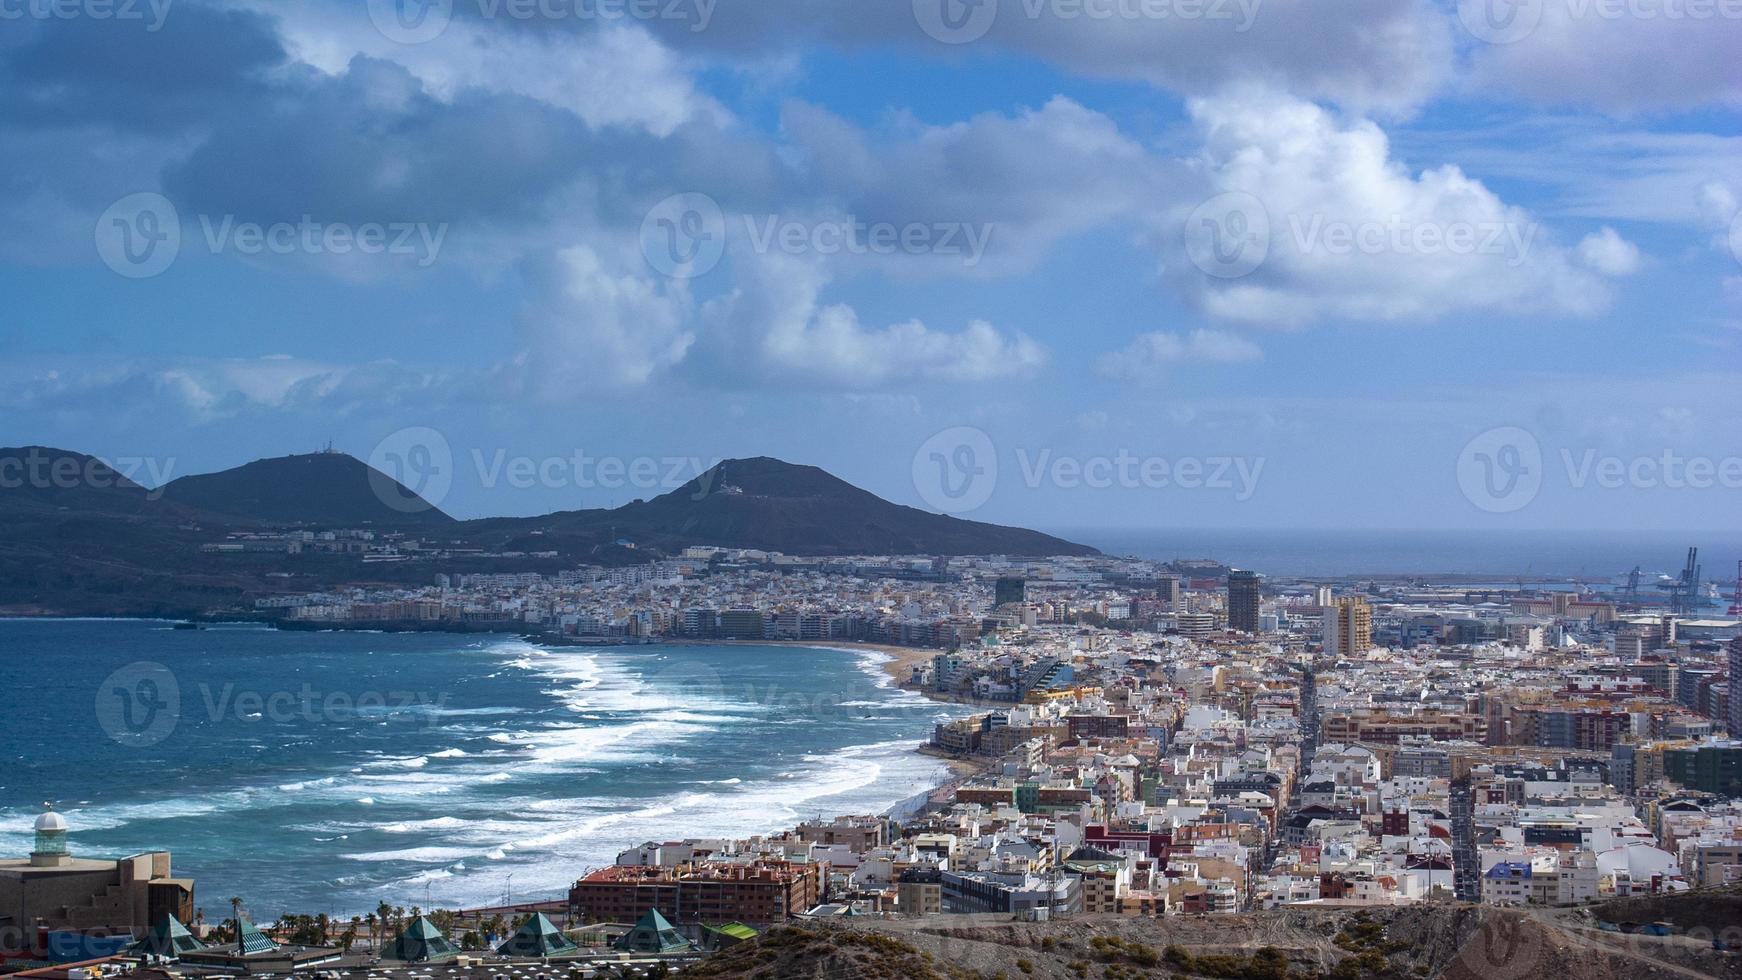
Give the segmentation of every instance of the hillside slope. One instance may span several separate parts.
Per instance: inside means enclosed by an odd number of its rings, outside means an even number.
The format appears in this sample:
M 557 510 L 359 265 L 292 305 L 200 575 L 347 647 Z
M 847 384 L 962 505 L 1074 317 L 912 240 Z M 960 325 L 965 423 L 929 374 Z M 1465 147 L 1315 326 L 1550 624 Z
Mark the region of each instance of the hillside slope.
M 684 486 L 653 499 L 614 509 L 557 513 L 541 518 L 473 522 L 469 529 L 505 544 L 531 548 L 540 542 L 526 536 L 536 531 L 547 547 L 552 540 L 602 544 L 618 538 L 668 551 L 697 544 L 778 551 L 794 555 L 895 554 L 942 555 L 998 554 L 1028 556 L 1096 554 L 1092 548 L 1031 530 L 964 520 L 891 503 L 815 467 L 760 457 L 724 461 Z
M 1742 960 L 1689 938 L 1616 937 L 1558 925 L 1525 911 L 1449 903 L 1359 910 L 1332 907 L 1296 908 L 1231 916 L 1143 918 L 1089 915 L 1046 923 L 1021 923 L 996 915 L 847 920 L 775 930 L 755 941 L 731 948 L 684 972 L 686 977 L 821 980 L 840 977 L 1017 978 L 1076 980 L 1085 977 L 1202 977 L 1229 980 L 1373 980 L 1441 977 L 1459 980 L 1689 980 L 1742 977 Z

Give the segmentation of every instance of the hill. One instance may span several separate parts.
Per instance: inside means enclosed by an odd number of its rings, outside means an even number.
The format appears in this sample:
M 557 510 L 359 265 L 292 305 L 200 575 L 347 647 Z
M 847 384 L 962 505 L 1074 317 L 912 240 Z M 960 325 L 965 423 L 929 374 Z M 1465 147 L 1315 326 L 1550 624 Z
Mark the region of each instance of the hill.
M 648 562 L 696 543 L 778 551 L 791 554 L 1092 555 L 1092 549 L 1036 532 L 951 518 L 892 504 L 818 469 L 765 458 L 726 461 L 675 492 L 612 510 L 569 511 L 541 517 L 458 522 L 396 481 L 351 456 L 331 452 L 266 459 L 216 473 L 183 477 L 153 490 L 86 454 L 38 446 L 0 450 L 0 614 L 216 616 L 251 610 L 259 596 L 320 591 L 344 585 L 427 584 L 438 573 L 526 571 L 552 573 L 581 564 L 620 565 Z M 419 543 L 415 559 L 365 564 L 355 555 L 330 550 L 214 552 L 204 549 L 238 532 L 362 528 L 400 534 Z
M 302 524 L 329 527 L 385 526 L 436 527 L 454 524 L 454 519 L 392 478 L 348 454 L 325 452 L 260 460 L 216 473 L 183 477 L 162 487 L 163 500 L 208 514 L 270 525 Z
M 0 513 L 53 513 L 137 514 L 148 504 L 149 491 L 102 460 L 85 454 L 41 446 L 0 448 Z
M 935 916 L 913 919 L 850 919 L 770 930 L 765 936 L 724 951 L 685 971 L 686 978 L 745 978 L 922 977 L 938 980 L 984 980 L 991 977 L 1074 980 L 1085 977 L 1200 977 L 1227 980 L 1380 980 L 1442 977 L 1457 980 L 1524 980 L 1544 976 L 1575 980 L 1684 980 L 1742 976 L 1742 960 L 1693 937 L 1623 937 L 1578 925 L 1562 925 L 1547 911 L 1500 909 L 1456 902 L 1387 907 L 1304 906 L 1227 916 L 1149 918 L 1095 915 L 1042 923 L 1013 922 L 1008 915 Z
M 597 546 L 621 538 L 670 552 L 696 544 L 767 550 L 810 556 L 861 554 L 976 555 L 993 554 L 1032 556 L 1097 554 L 1095 549 L 1031 530 L 964 520 L 891 503 L 813 466 L 794 464 L 767 457 L 723 461 L 684 486 L 648 501 L 639 501 L 616 509 L 566 512 L 542 518 L 475 522 L 469 529 L 503 543 L 533 547 L 538 540 L 584 542 Z

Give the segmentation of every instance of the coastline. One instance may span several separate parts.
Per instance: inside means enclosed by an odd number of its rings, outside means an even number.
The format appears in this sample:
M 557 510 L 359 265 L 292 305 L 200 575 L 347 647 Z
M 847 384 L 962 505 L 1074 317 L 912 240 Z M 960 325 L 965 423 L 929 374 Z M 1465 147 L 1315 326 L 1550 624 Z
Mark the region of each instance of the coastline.
M 608 649 L 616 645 L 632 656 L 638 649 L 668 645 L 676 647 L 737 646 L 768 648 L 791 647 L 796 655 L 800 650 L 829 650 L 852 654 L 860 671 L 871 677 L 874 684 L 893 695 L 899 692 L 920 696 L 908 702 L 916 713 L 925 703 L 962 705 L 958 702 L 910 684 L 913 666 L 927 662 L 942 651 L 934 649 L 848 641 L 725 640 L 661 637 L 648 642 L 586 644 L 590 648 Z M 829 812 L 826 817 L 877 813 L 899 821 L 906 821 L 948 802 L 959 785 L 976 777 L 994 764 L 993 760 L 978 758 L 953 758 L 929 745 L 929 720 L 925 732 L 916 731 L 905 752 L 910 758 L 922 756 L 937 767 L 929 775 L 914 779 L 903 792 L 910 794 L 901 798 L 883 797 L 887 804 L 863 800 L 864 810 Z M 513 637 L 534 646 L 544 646 L 549 638 L 529 631 L 463 630 L 417 630 L 473 639 L 492 633 L 504 639 Z M 181 621 L 160 617 L 8 617 L 21 622 L 85 621 L 108 622 L 135 622 L 162 625 Z M 210 620 L 237 625 L 272 628 L 274 623 L 228 617 Z M 331 633 L 402 632 L 397 630 L 334 628 Z M 551 642 L 548 648 L 554 652 L 582 652 L 571 645 Z M 691 836 L 706 836 L 709 829 L 697 826 Z M 795 655 L 794 662 L 811 659 Z M 789 828 L 768 827 L 768 832 Z

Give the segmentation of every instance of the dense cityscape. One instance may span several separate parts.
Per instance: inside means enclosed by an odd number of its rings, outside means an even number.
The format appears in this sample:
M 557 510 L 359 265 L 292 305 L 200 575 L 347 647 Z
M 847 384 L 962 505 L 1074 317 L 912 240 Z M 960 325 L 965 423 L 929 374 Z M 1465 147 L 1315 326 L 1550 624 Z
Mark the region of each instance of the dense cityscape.
M 1742 127 L 1742 0 L 0 0 L 0 980 L 1742 980 Z
M 754 550 L 694 547 L 669 560 L 556 574 L 443 575 L 432 585 L 259 599 L 259 613 L 290 629 L 512 630 L 540 643 L 616 646 L 681 642 L 840 644 L 881 651 L 887 681 L 969 712 L 938 723 L 919 750 L 948 761 L 954 778 L 898 812 L 834 814 L 748 838 L 623 839 L 614 864 L 579 873 L 567 893 L 465 911 L 392 902 L 364 917 L 292 916 L 252 924 L 241 895 L 224 918 L 211 921 L 165 852 L 113 862 L 71 853 L 77 826 L 50 808 L 36 821 L 33 853 L 0 865 L 14 922 L 35 924 L 14 957 L 76 950 L 131 971 L 171 963 L 177 975 L 369 970 L 371 976 L 413 975 L 437 962 L 497 974 L 517 959 L 566 962 L 571 970 L 675 970 L 787 923 L 1001 917 L 1038 923 L 1091 915 L 1159 919 L 1320 908 L 1361 910 L 1460 902 L 1554 910 L 1620 899 L 1699 893 L 1742 883 L 1742 708 L 1729 689 L 1742 664 L 1742 608 L 1714 605 L 1696 582 L 1576 584 L 1274 579 L 1207 560 L 1165 563 L 1117 558 L 804 558 Z M 101 968 L 44 967 L 26 975 L 82 980 Z M 1715 950 L 1739 939 L 1730 929 L 1706 935 Z

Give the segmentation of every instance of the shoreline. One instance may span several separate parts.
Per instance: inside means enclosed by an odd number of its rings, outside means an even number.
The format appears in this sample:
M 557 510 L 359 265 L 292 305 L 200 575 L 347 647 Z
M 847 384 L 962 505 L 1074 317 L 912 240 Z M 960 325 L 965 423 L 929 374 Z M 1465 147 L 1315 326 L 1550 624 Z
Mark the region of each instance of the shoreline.
M 942 649 L 840 640 L 751 640 L 678 637 L 628 638 L 623 642 L 565 643 L 559 639 L 524 630 L 398 629 L 376 625 L 366 628 L 322 624 L 319 629 L 291 628 L 283 632 L 386 633 L 440 633 L 457 637 L 497 636 L 568 653 L 588 649 L 607 651 L 615 649 L 632 654 L 637 648 L 658 647 L 734 646 L 841 652 L 853 655 L 880 690 L 918 695 L 931 704 L 975 707 L 970 703 L 940 696 L 910 684 L 913 667 L 931 661 Z M 956 788 L 989 770 L 996 761 L 981 757 L 953 757 L 932 747 L 927 731 L 906 752 L 935 763 L 941 771 L 917 791 L 887 804 L 874 814 L 899 823 L 914 819 L 947 804 Z M 151 616 L 84 617 L 80 616 L 5 616 L 6 620 L 22 622 L 98 622 L 160 624 L 188 622 L 187 618 Z M 232 617 L 213 617 L 190 620 L 211 625 L 222 624 L 278 630 L 282 625 L 273 620 Z M 561 901 L 561 894 L 542 898 L 529 896 L 527 901 Z M 690 836 L 707 836 L 707 828 L 695 828 Z M 826 819 L 856 814 L 831 812 L 822 816 Z M 768 832 L 790 831 L 791 827 L 770 827 Z

